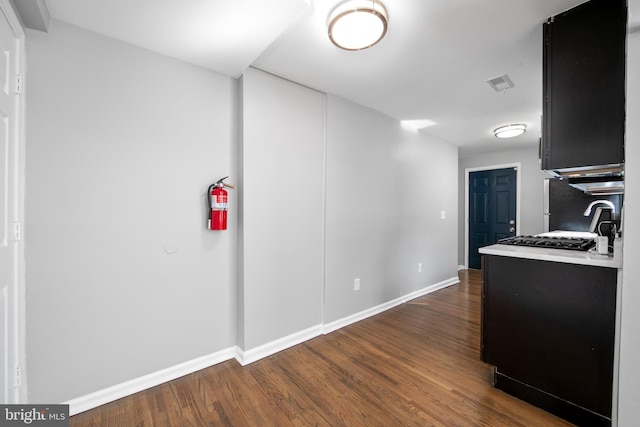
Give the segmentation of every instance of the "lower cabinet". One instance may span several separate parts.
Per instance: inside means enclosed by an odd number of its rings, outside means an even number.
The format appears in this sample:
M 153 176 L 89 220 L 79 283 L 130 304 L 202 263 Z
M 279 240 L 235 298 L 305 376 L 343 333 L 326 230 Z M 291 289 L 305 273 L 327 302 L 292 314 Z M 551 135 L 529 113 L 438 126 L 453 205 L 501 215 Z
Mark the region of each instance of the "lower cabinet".
M 617 269 L 489 255 L 484 256 L 484 277 L 482 307 L 482 360 L 496 367 L 493 386 L 578 425 L 611 425 L 616 303 Z

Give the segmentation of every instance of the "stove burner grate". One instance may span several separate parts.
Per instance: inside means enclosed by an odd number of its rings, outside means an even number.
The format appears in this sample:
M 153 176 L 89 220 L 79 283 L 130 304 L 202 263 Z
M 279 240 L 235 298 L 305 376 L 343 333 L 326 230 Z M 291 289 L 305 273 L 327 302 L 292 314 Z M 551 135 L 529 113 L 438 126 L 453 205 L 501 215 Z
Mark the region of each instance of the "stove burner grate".
M 561 237 L 539 236 L 515 236 L 498 240 L 498 244 L 548 248 L 570 250 L 587 251 L 596 245 L 594 239 L 588 238 L 571 238 Z

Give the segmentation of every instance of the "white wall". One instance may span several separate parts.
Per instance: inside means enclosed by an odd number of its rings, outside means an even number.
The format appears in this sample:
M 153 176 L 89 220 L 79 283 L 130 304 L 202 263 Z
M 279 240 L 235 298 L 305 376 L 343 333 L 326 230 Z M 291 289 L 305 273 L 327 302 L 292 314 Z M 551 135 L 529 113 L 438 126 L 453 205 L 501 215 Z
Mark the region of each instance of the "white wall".
M 456 276 L 457 206 L 457 147 L 428 135 L 402 129 L 398 121 L 335 96 L 329 96 L 327 119 L 327 168 L 325 322 L 329 323 Z M 354 291 L 355 278 L 360 278 L 360 291 Z M 440 211 L 446 211 L 446 219 L 440 220 Z M 422 262 L 422 273 L 417 272 L 417 264 Z
M 638 120 L 640 116 L 640 32 L 635 32 L 629 36 L 627 50 L 627 90 L 625 159 L 626 157 L 624 222 L 623 226 L 624 240 L 621 343 L 621 353 L 619 383 L 619 427 L 636 426 L 640 417 L 640 343 L 640 289 L 639 285 L 640 269 L 638 262 L 640 258 L 640 124 Z
M 242 231 L 240 235 L 241 299 L 243 314 L 239 319 L 239 346 L 246 352 L 301 331 L 316 327 L 319 332 L 322 323 L 324 227 L 325 113 L 325 95 L 321 93 L 255 69 L 248 69 L 242 77 L 242 146 L 241 150 L 242 186 Z
M 437 139 L 400 129 L 397 121 L 337 97 L 329 96 L 256 72 L 249 81 L 251 103 L 241 127 L 255 146 L 245 154 L 245 183 L 236 170 L 237 81 L 55 21 L 49 34 L 29 31 L 27 42 L 27 169 L 26 173 L 27 369 L 30 402 L 62 402 L 239 344 L 249 349 L 290 333 L 343 318 L 455 276 L 459 194 L 465 167 L 521 162 L 523 166 L 522 232 L 534 234 L 542 229 L 542 173 L 537 168 L 537 149 L 514 150 L 461 159 L 458 176 L 457 148 Z M 632 166 L 640 160 L 637 125 L 639 83 L 635 73 L 629 72 L 628 107 L 624 290 L 620 384 L 620 426 L 633 425 L 638 418 L 640 343 L 638 339 L 640 294 L 635 287 L 640 251 L 638 173 Z M 244 188 L 252 215 L 246 223 L 282 218 L 272 212 L 263 219 L 257 217 L 271 205 L 260 185 L 286 179 L 282 189 L 289 197 L 288 213 L 304 212 L 310 203 L 310 223 L 302 224 L 300 237 L 288 226 L 249 244 L 251 262 L 239 270 L 244 287 L 236 289 L 236 192 L 231 191 L 230 226 L 228 232 L 214 233 L 206 230 L 205 190 L 210 183 L 227 174 Z M 314 143 L 292 157 L 259 144 L 263 140 L 284 150 L 286 143 L 268 133 L 290 125 L 291 114 L 301 114 L 308 123 L 286 137 L 307 145 L 305 130 L 314 129 Z M 638 32 L 629 45 L 629 68 L 639 69 Z M 291 270 L 284 277 L 275 271 L 283 256 L 291 256 Z M 327 119 L 326 160 L 317 119 L 321 120 Z M 361 291 L 353 292 L 353 278 L 361 277 Z M 325 270 L 318 265 L 324 243 Z M 319 218 L 325 215 L 324 242 Z M 417 273 L 416 264 L 423 263 L 423 273 Z M 295 216 L 286 222 L 299 224 Z
M 247 353 L 272 342 L 301 332 L 306 337 L 319 333 L 322 325 L 365 311 L 431 285 L 456 277 L 457 173 L 457 147 L 423 134 L 403 130 L 398 121 L 335 96 L 329 96 L 326 106 L 326 206 L 324 201 L 325 141 L 325 95 L 257 70 L 249 69 L 242 78 L 242 217 L 239 237 L 241 310 L 238 327 L 238 344 Z M 354 278 L 361 278 L 361 290 L 355 293 L 353 285 Z M 423 263 L 421 274 L 416 271 L 418 263 Z M 440 219 L 441 210 L 448 214 L 445 220 Z
M 465 264 L 465 169 L 470 168 L 485 167 L 497 165 L 520 163 L 521 167 L 520 200 L 520 222 L 519 235 L 532 235 L 542 233 L 544 229 L 543 215 L 544 179 L 551 177 L 546 173 L 540 170 L 537 147 L 527 147 L 525 148 L 515 149 L 465 156 L 461 156 L 459 164 L 459 186 L 458 190 L 460 195 L 459 201 L 460 219 L 459 223 L 458 258 L 460 266 Z
M 229 232 L 207 232 L 205 195 L 208 184 L 228 174 L 235 178 L 235 80 L 53 20 L 50 33 L 28 32 L 26 194 L 27 363 L 29 402 L 58 403 L 232 346 L 235 342 L 235 218 L 231 215 Z M 236 210 L 231 192 L 231 212 Z
M 248 70 L 239 86 L 235 80 L 53 20 L 50 33 L 28 32 L 26 198 L 27 328 L 27 366 L 29 401 L 48 403 L 77 399 L 218 352 L 227 352 L 237 345 L 252 357 L 322 332 L 323 325 L 379 307 L 400 297 L 455 279 L 457 262 L 457 147 L 435 138 L 401 129 L 398 121 L 342 99 L 326 95 L 254 69 Z M 206 231 L 206 188 L 226 174 L 239 190 L 230 190 L 230 223 L 227 232 Z M 353 278 L 360 277 L 362 290 L 353 292 Z M 243 142 L 236 152 L 236 138 Z

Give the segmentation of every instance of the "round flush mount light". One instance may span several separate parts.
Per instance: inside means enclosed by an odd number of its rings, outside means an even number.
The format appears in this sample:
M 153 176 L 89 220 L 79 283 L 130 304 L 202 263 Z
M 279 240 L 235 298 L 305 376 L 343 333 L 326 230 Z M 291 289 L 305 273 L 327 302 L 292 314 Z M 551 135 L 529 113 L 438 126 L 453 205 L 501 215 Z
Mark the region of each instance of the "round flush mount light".
M 330 15 L 328 25 L 328 34 L 331 41 L 340 48 L 354 51 L 368 48 L 378 43 L 385 35 L 387 31 L 388 21 L 388 14 L 384 5 L 379 0 L 348 0 L 341 3 L 334 9 Z
M 522 124 L 512 124 L 499 127 L 494 130 L 494 135 L 499 138 L 510 138 L 518 136 L 522 134 L 526 131 L 526 125 Z

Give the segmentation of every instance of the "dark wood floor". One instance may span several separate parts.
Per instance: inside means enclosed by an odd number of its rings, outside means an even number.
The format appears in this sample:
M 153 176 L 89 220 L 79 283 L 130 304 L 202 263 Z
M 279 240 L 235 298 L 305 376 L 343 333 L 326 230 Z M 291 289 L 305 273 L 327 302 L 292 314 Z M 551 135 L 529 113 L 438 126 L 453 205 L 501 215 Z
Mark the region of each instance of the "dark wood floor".
M 71 426 L 306 426 L 567 426 L 566 422 L 491 387 L 490 383 L 491 367 L 479 361 L 480 333 L 480 275 L 478 271 L 460 271 L 460 283 L 416 299 L 376 316 L 321 337 L 316 338 L 244 367 L 231 360 L 136 394 L 71 417 Z

